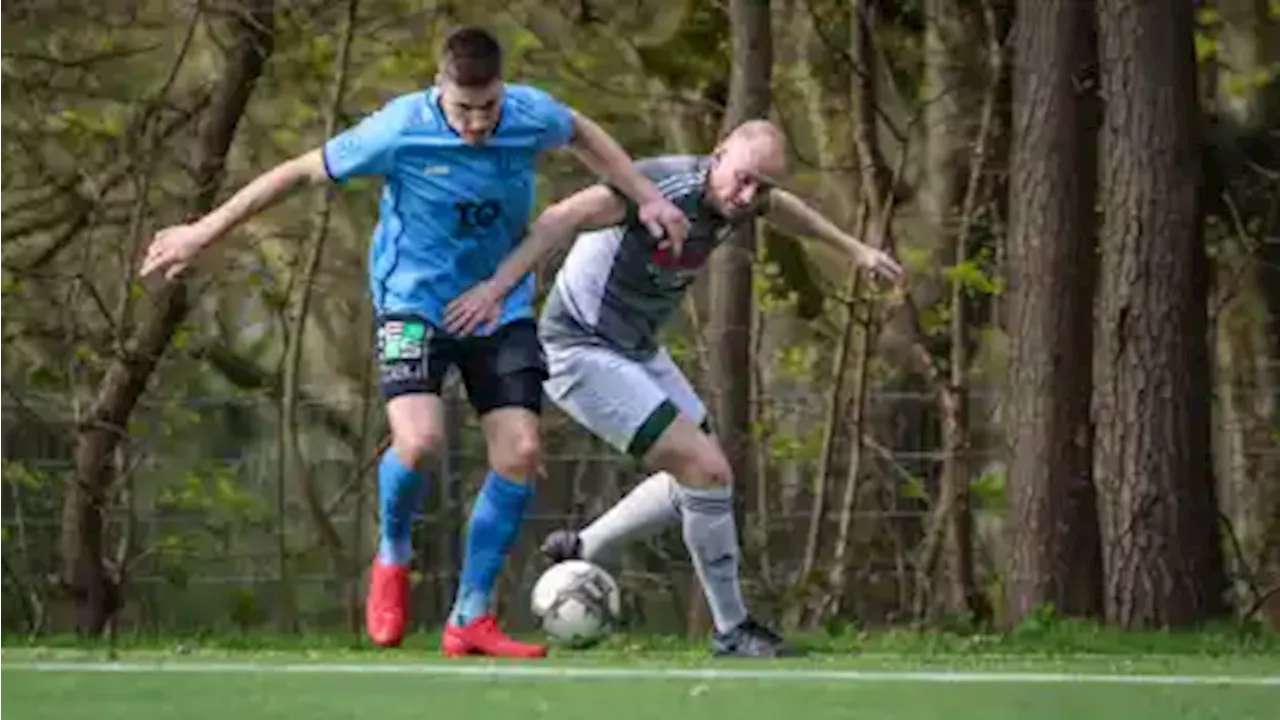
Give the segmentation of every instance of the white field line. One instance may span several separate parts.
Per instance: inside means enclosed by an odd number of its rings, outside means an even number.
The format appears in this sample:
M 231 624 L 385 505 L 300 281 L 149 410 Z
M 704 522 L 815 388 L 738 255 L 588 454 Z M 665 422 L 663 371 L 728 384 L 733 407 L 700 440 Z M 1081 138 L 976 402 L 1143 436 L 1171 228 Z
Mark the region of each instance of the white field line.
M 888 682 L 950 684 L 1067 684 L 1078 683 L 1140 685 L 1187 685 L 1280 686 L 1280 676 L 1212 675 L 950 671 L 882 671 L 767 668 L 731 668 L 589 667 L 543 665 L 401 664 L 269 663 L 184 661 L 174 662 L 11 662 L 2 665 L 5 670 L 53 673 L 207 673 L 230 674 L 391 674 L 483 678 L 512 678 L 526 680 L 689 680 L 712 681 L 818 681 L 831 683 Z

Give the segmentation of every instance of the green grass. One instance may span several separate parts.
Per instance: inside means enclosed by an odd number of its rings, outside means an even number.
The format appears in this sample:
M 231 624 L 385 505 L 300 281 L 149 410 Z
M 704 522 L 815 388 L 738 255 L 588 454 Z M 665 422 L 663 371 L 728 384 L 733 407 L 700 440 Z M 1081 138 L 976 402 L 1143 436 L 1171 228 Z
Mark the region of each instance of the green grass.
M 373 672 L 389 658 L 371 654 L 356 658 L 369 673 L 297 673 L 297 663 L 350 662 L 330 653 L 288 654 L 221 651 L 220 658 L 268 665 L 290 663 L 291 672 L 157 672 L 105 673 L 81 671 L 35 672 L 19 668 L 18 662 L 53 655 L 91 659 L 95 652 L 30 648 L 4 652 L 4 680 L 8 681 L 11 719 L 143 720 L 178 717 L 184 720 L 225 720 L 243 718 L 477 718 L 509 719 L 534 717 L 622 720 L 654 718 L 760 720 L 783 718 L 947 718 L 951 720 L 989 720 L 1033 718 L 1051 720 L 1270 718 L 1280 703 L 1280 687 L 1224 685 L 1118 685 L 1083 683 L 1033 684 L 1014 679 L 976 684 L 923 683 L 910 678 L 846 680 L 651 678 L 605 679 L 562 677 L 451 676 Z M 899 672 L 912 669 L 1137 674 L 1280 676 L 1280 661 L 1269 657 L 1215 658 L 1201 656 L 1052 658 L 963 656 L 949 660 L 938 654 L 910 660 L 840 656 L 771 663 L 701 662 L 696 665 L 723 668 L 811 670 L 855 669 Z M 646 668 L 694 664 L 646 657 L 607 661 L 596 656 L 565 653 L 566 657 L 526 665 L 535 667 Z M 118 653 L 122 662 L 161 658 L 158 651 L 129 650 Z M 206 662 L 184 653 L 166 660 L 177 664 Z M 415 663 L 431 665 L 445 662 L 419 653 Z
M 1013 632 L 991 633 L 908 628 L 862 631 L 851 629 L 788 636 L 790 640 L 803 647 L 825 655 L 903 655 L 907 656 L 1008 655 L 1187 655 L 1230 656 L 1253 655 L 1280 657 L 1280 634 L 1257 625 L 1224 624 L 1194 631 L 1123 631 L 1088 622 L 1065 619 L 1028 622 Z M 410 633 L 401 649 L 389 651 L 372 646 L 361 634 L 340 633 L 280 635 L 268 632 L 241 633 L 197 633 L 187 635 L 124 633 L 110 641 L 88 642 L 74 635 L 48 635 L 31 638 L 7 633 L 2 639 L 5 650 L 18 648 L 124 650 L 168 652 L 201 652 L 244 651 L 267 653 L 323 652 L 346 658 L 374 652 L 380 657 L 411 657 L 437 650 L 439 639 L 438 633 Z M 706 657 L 707 645 L 705 639 L 620 633 L 586 654 L 600 660 L 639 656 L 694 659 Z
M 946 718 L 950 720 L 1130 720 L 1141 718 L 1179 720 L 1272 718 L 1280 704 L 1280 686 L 1208 684 L 1151 685 L 1062 682 L 1046 684 L 1019 682 L 1017 677 L 977 683 L 944 683 L 921 677 L 796 679 L 771 674 L 762 679 L 665 677 L 622 678 L 470 676 L 409 672 L 423 667 L 496 666 L 646 671 L 675 668 L 877 672 L 1060 673 L 1104 675 L 1280 677 L 1280 647 L 1274 634 L 1229 627 L 1195 633 L 1126 633 L 1079 624 L 1058 623 L 1001 635 L 914 631 L 804 635 L 796 638 L 813 653 L 804 659 L 770 662 L 711 660 L 703 641 L 621 635 L 586 653 L 556 649 L 548 661 L 517 663 L 441 660 L 435 635 L 414 634 L 398 650 L 380 650 L 353 636 L 121 636 L 113 644 L 85 643 L 72 637 L 4 638 L 3 679 L 8 681 L 11 718 L 235 720 L 265 718 L 457 719 L 580 718 L 593 720 L 668 719 L 758 720 L 844 718 Z M 40 661 L 104 662 L 183 664 L 189 671 L 109 673 L 74 670 L 38 673 L 20 666 Z M 345 664 L 363 672 L 297 672 L 305 664 Z M 254 663 L 255 667 L 215 673 L 208 663 Z M 261 666 L 286 666 L 288 672 L 255 671 Z
M 631 720 L 717 718 L 773 720 L 779 718 L 947 718 L 951 720 L 1079 720 L 1130 720 L 1140 718 L 1260 720 L 1273 717 L 1280 695 L 1274 688 L 1033 685 L 915 685 L 899 683 L 810 683 L 662 681 L 528 681 L 405 676 L 165 674 L 120 676 L 105 674 L 39 674 L 4 671 L 10 692 L 8 703 L 12 719 L 103 720 L 142 720 L 177 717 L 183 720 L 226 720 L 233 718 L 368 718 L 380 720 L 435 718 L 555 718 L 559 720 Z

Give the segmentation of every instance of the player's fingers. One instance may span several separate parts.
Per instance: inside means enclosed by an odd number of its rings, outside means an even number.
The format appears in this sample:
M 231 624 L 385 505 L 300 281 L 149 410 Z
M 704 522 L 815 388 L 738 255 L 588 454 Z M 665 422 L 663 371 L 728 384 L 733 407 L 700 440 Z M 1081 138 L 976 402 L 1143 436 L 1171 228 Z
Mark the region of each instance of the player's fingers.
M 663 230 L 664 234 L 669 246 L 678 258 L 682 250 L 685 238 L 684 228 L 677 222 L 673 222 L 670 218 L 666 218 Z
M 478 301 L 470 307 L 465 321 L 460 329 L 460 333 L 465 334 L 471 334 L 481 327 L 491 324 L 495 314 L 494 308 L 484 301 Z
M 462 333 L 472 321 L 473 313 L 469 303 L 463 302 L 458 305 L 452 313 L 447 316 L 446 321 L 446 328 L 452 333 Z
M 140 272 L 143 278 L 150 275 L 163 265 L 166 258 L 162 250 L 157 252 L 148 254 L 144 261 Z

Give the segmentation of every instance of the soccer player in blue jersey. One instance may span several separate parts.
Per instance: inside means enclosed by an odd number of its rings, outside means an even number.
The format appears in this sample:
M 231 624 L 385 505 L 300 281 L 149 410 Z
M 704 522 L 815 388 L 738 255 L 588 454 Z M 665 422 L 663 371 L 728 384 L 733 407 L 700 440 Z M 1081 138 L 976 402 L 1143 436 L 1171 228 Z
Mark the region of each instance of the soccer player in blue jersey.
M 540 657 L 546 647 L 518 642 L 501 631 L 490 609 L 490 594 L 521 523 L 540 453 L 538 422 L 546 368 L 533 317 L 534 282 L 531 273 L 519 281 L 502 302 L 496 321 L 462 335 L 445 330 L 444 313 L 449 303 L 492 274 L 523 238 L 534 202 L 535 162 L 543 151 L 567 146 L 592 171 L 605 177 L 638 205 L 642 221 L 677 253 L 687 230 L 687 218 L 634 166 L 626 152 L 596 124 L 536 88 L 502 81 L 502 48 L 483 28 L 463 27 L 447 36 L 435 86 L 394 98 L 374 114 L 317 148 L 261 175 L 199 221 L 160 231 L 149 248 L 141 272 L 173 278 L 204 248 L 239 223 L 306 183 L 340 182 L 355 176 L 379 176 L 385 180 L 369 258 L 371 296 L 378 318 L 377 349 L 392 443 L 379 462 L 380 545 L 372 566 L 366 609 L 367 632 L 378 645 L 395 646 L 402 641 L 408 612 L 411 519 L 423 500 L 426 466 L 442 440 L 441 384 L 451 365 L 459 367 L 470 401 L 481 418 L 491 469 L 472 507 L 459 592 L 445 629 L 441 649 L 449 656 L 476 654 L 510 657 Z

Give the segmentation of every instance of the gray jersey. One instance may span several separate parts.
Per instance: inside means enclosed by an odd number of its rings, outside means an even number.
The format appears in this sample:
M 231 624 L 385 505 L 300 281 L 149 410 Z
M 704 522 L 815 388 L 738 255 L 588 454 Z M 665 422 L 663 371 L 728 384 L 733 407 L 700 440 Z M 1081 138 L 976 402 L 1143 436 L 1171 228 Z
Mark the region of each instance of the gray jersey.
M 542 339 L 552 342 L 583 342 L 606 345 L 635 360 L 652 357 L 659 347 L 658 334 L 662 325 L 679 306 L 685 293 L 714 249 L 732 232 L 733 223 L 707 204 L 704 193 L 709 163 L 707 156 L 664 156 L 637 161 L 639 171 L 654 182 L 667 199 L 684 211 L 691 225 L 679 259 L 668 249 L 662 249 L 637 218 L 635 205 L 629 201 L 624 223 L 580 235 L 559 270 L 541 318 Z

